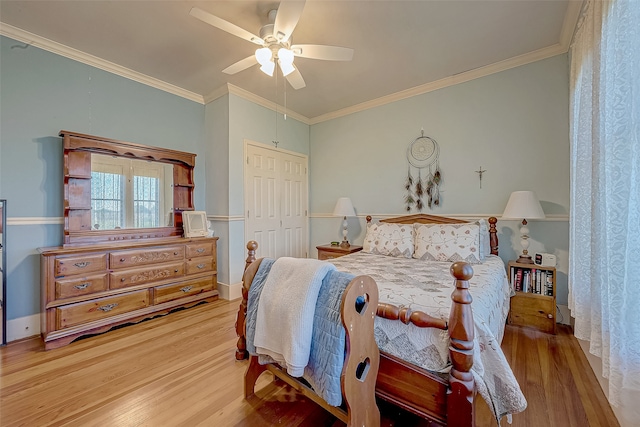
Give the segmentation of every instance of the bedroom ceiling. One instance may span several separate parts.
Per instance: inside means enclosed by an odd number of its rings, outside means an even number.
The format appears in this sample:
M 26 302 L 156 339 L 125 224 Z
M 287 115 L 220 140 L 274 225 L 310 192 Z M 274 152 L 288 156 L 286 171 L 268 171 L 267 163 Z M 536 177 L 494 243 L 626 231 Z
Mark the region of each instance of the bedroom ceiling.
M 582 1 L 551 0 L 467 1 L 319 1 L 308 0 L 294 33 L 294 44 L 322 44 L 349 47 L 355 50 L 352 62 L 338 62 L 296 58 L 294 64 L 300 69 L 307 86 L 297 91 L 286 85 L 286 107 L 312 123 L 347 110 L 357 111 L 359 104 L 376 102 L 380 98 L 423 92 L 425 87 L 448 78 L 458 79 L 507 68 L 558 54 L 566 51 Z M 255 34 L 267 21 L 268 11 L 277 7 L 277 1 L 9 1 L 1 0 L 0 5 L 0 34 L 50 50 L 67 51 L 65 55 L 107 68 L 141 81 L 150 76 L 159 86 L 191 99 L 207 102 L 225 90 L 227 83 L 272 102 L 284 105 L 284 79 L 267 76 L 255 66 L 234 75 L 223 74 L 222 70 L 254 52 L 257 46 L 189 16 L 189 9 L 196 6 L 231 22 Z

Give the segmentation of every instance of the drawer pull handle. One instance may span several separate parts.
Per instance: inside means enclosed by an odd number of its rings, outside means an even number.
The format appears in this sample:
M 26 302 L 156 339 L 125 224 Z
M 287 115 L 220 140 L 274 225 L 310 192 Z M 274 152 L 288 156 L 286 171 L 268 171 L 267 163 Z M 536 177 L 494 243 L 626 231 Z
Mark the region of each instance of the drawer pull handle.
M 126 277 L 125 279 L 124 277 L 120 279 L 122 281 L 120 282 L 125 282 L 126 281 Z
M 104 312 L 108 312 L 112 310 L 114 308 L 118 306 L 118 303 L 111 303 L 106 305 L 98 307 L 98 310 L 100 310 Z
M 84 268 L 90 265 L 90 262 L 78 262 L 73 265 L 79 268 Z
M 121 262 L 125 262 L 125 258 L 121 258 L 120 261 Z
M 193 287 L 194 286 L 188 285 L 190 286 L 186 286 L 180 289 L 182 292 L 186 293 L 190 291 Z
M 195 251 L 198 253 L 202 253 L 206 250 L 203 248 L 199 248 Z
M 203 263 L 201 263 L 197 265 L 197 268 L 200 269 L 205 268 L 206 265 Z
M 177 273 L 179 272 L 179 269 L 175 269 L 174 272 Z
M 176 251 L 177 252 L 174 252 L 175 257 L 176 256 L 180 253 Z
M 84 282 L 86 283 L 79 284 L 74 286 L 75 289 L 81 290 L 85 289 L 90 286 L 90 282 Z

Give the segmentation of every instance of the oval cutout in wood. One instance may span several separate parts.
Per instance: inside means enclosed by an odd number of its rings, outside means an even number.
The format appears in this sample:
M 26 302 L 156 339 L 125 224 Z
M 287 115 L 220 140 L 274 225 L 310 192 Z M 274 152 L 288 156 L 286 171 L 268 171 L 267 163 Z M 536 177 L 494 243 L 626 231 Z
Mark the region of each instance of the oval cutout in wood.
M 365 311 L 366 307 L 368 306 L 369 300 L 369 296 L 366 292 L 365 294 L 358 296 L 355 301 L 355 309 L 358 314 L 362 315 Z
M 359 363 L 356 369 L 356 377 L 359 381 L 364 382 L 369 371 L 370 365 L 370 360 L 368 356 L 365 360 Z

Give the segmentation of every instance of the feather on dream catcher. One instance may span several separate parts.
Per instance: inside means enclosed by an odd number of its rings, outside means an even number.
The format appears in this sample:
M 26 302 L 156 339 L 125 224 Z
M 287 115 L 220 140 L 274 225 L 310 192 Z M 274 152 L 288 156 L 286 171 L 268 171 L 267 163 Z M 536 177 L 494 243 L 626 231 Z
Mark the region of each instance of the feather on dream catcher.
M 414 208 L 420 212 L 426 206 L 430 209 L 440 205 L 440 186 L 442 182 L 442 174 L 439 167 L 439 147 L 436 141 L 430 137 L 424 136 L 424 130 L 421 130 L 421 136 L 410 143 L 407 149 L 408 171 L 405 186 L 407 193 L 405 197 L 406 210 L 409 211 Z M 412 168 L 417 169 L 417 178 Z

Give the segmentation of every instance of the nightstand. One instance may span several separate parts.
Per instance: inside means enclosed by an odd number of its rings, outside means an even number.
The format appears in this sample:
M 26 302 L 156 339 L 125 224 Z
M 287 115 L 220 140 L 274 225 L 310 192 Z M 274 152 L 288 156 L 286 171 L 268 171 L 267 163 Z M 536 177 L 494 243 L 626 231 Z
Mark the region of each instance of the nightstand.
M 358 252 L 362 250 L 362 246 L 350 245 L 349 247 L 345 248 L 338 245 L 321 245 L 316 247 L 318 251 L 318 260 L 326 260 L 336 258 L 353 253 Z
M 556 267 L 542 266 L 535 264 L 523 264 L 511 260 L 508 264 L 508 273 L 509 281 L 516 294 L 512 297 L 509 315 L 509 324 L 532 327 L 548 333 L 556 334 Z

